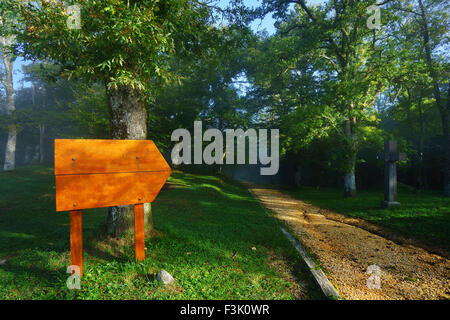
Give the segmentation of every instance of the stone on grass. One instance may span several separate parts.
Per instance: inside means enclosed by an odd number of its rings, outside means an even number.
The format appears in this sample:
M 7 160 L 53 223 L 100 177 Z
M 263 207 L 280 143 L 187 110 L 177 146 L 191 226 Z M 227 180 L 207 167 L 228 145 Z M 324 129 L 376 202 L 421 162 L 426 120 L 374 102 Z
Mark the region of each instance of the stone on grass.
M 157 281 L 159 281 L 165 284 L 166 285 L 172 283 L 175 279 L 165 270 L 161 270 L 156 277 Z
M 8 259 L 4 259 L 0 260 L 0 266 L 6 264 L 7 260 Z

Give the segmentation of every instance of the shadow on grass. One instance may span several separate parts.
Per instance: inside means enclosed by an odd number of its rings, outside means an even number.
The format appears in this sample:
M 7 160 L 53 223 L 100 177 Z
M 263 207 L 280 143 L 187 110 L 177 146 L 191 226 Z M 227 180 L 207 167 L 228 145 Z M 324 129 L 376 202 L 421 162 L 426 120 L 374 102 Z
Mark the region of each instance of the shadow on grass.
M 13 298 L 71 298 L 154 299 L 269 299 L 317 298 L 321 297 L 302 261 L 274 223 L 247 192 L 237 184 L 211 176 L 200 176 L 175 172 L 152 205 L 155 229 L 160 233 L 153 237 L 146 237 L 146 261 L 134 262 L 134 238 L 132 233 L 116 239 L 105 238 L 105 223 L 106 209 L 87 210 L 83 216 L 85 275 L 82 281 L 82 289 L 75 295 L 65 287 L 66 269 L 70 262 L 69 229 L 69 217 L 67 213 L 56 213 L 53 199 L 41 195 L 54 193 L 52 177 L 25 170 L 22 174 L 30 175 L 28 192 L 20 194 L 24 183 L 20 173 L 6 178 L 11 190 L 9 199 L 1 199 L 0 206 L 12 207 L 7 214 L 0 216 L 0 257 L 9 256 L 7 266 L 0 269 L 0 297 L 11 297 L 8 292 L 16 292 Z M 155 281 L 156 274 L 163 268 L 176 277 L 176 287 L 171 289 L 166 288 Z M 14 234 L 23 235 L 21 241 L 16 241 Z M 0 185 L 0 193 L 8 188 Z
M 288 190 L 284 191 L 297 198 L 324 209 L 341 214 L 345 216 L 359 219 L 383 228 L 377 233 L 399 243 L 409 243 L 417 245 L 427 250 L 449 257 L 450 253 L 450 199 L 436 192 L 427 191 L 417 194 L 404 190 L 399 194 L 398 199 L 401 205 L 390 208 L 381 208 L 380 203 L 384 194 L 380 191 L 360 191 L 355 198 L 343 198 L 341 191 L 336 189 L 325 189 L 318 190 L 305 187 L 299 190 Z M 347 222 L 362 227 L 372 232 L 377 229 L 358 221 L 354 222 Z

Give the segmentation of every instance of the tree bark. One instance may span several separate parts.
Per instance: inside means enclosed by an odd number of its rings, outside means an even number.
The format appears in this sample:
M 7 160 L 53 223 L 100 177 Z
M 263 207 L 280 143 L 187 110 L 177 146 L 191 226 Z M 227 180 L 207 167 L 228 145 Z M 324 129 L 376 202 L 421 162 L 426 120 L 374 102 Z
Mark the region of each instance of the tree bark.
M 41 165 L 44 161 L 45 154 L 44 147 L 44 140 L 45 130 L 45 126 L 44 124 L 40 124 L 39 127 L 39 162 Z
M 10 124 L 9 127 L 7 141 L 6 145 L 5 154 L 4 171 L 11 171 L 15 169 L 15 153 L 16 147 L 17 133 L 17 129 L 15 124 Z
M 8 55 L 4 52 L 2 52 L 2 59 L 4 64 L 5 70 L 5 77 L 2 81 L 3 86 L 5 87 L 6 95 L 6 107 L 5 114 L 11 116 L 15 109 L 15 102 L 13 80 L 12 71 L 13 73 L 13 66 L 15 58 Z M 17 128 L 14 122 L 9 125 L 8 135 L 5 152 L 4 171 L 10 171 L 15 169 L 15 157 L 17 134 Z M 5 39 L 1 39 L 2 45 L 7 45 Z
M 120 87 L 116 89 L 107 89 L 107 93 L 109 105 L 111 133 L 112 139 L 121 139 L 142 140 L 147 138 L 147 110 L 145 102 L 141 100 L 138 93 L 130 87 Z M 119 206 L 108 208 L 107 221 L 107 231 L 109 235 L 116 237 L 125 232 L 134 230 L 134 214 L 133 205 Z M 144 205 L 144 215 L 146 231 L 153 230 L 153 222 L 150 202 Z
M 352 117 L 344 123 L 344 131 L 346 139 L 347 145 L 347 152 L 345 162 L 345 168 L 346 170 L 344 176 L 344 197 L 352 197 L 356 196 L 356 190 L 355 171 L 357 151 L 357 145 L 356 122 L 356 118 Z
M 422 94 L 420 94 L 418 102 L 419 121 L 420 123 L 420 132 L 418 146 L 418 165 L 419 167 L 418 172 L 417 189 L 423 189 L 425 184 L 424 181 L 424 171 L 425 171 L 423 158 L 424 146 L 424 123 L 422 105 Z
M 444 193 L 445 195 L 450 197 L 450 138 L 449 127 L 448 123 L 450 114 L 450 83 L 449 81 L 447 96 L 447 98 L 446 115 L 444 120 L 442 121 L 446 123 L 446 132 L 444 132 L 445 146 L 445 155 L 444 176 Z

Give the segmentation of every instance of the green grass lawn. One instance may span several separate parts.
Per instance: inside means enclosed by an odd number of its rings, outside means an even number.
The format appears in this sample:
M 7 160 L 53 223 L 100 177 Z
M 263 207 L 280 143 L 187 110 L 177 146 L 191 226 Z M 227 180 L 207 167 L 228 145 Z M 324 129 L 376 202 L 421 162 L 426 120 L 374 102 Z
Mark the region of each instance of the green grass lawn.
M 259 299 L 321 298 L 302 262 L 291 245 L 276 225 L 245 189 L 238 185 L 218 177 L 194 175 L 174 172 L 169 180 L 171 187 L 163 190 L 152 205 L 156 235 L 146 239 L 147 257 L 144 262 L 135 263 L 133 235 L 129 234 L 117 239 L 104 238 L 106 208 L 86 210 L 83 216 L 84 246 L 84 276 L 81 282 L 81 290 L 69 290 L 66 286 L 67 275 L 66 270 L 70 264 L 69 217 L 67 212 L 55 213 L 55 195 L 53 169 L 49 167 L 34 166 L 19 168 L 13 172 L 0 174 L 0 260 L 6 258 L 8 262 L 0 267 L 0 299 Z M 164 286 L 155 279 L 160 269 L 165 269 L 177 279 L 174 285 Z
M 427 244 L 443 249 L 450 253 L 450 198 L 442 196 L 439 192 L 424 191 L 419 194 L 414 193 L 406 187 L 400 188 L 398 195 L 398 200 L 402 205 L 389 208 L 381 208 L 380 203 L 383 198 L 383 191 L 358 191 L 356 198 L 343 198 L 343 190 L 323 188 L 319 189 L 304 187 L 296 191 L 291 190 L 285 191 L 297 198 L 326 209 L 352 217 L 360 218 L 406 237 L 417 239 Z

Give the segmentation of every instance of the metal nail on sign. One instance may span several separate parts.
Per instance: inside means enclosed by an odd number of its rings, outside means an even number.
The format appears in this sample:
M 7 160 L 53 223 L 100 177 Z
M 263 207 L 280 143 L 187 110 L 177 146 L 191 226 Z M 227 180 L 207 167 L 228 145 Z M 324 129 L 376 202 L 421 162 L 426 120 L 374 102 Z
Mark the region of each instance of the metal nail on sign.
M 70 211 L 70 226 L 71 264 L 80 266 L 80 272 L 82 276 L 83 264 L 82 239 L 82 209 L 134 204 L 135 224 L 135 251 L 137 261 L 145 260 L 144 237 L 144 225 L 143 204 L 154 200 L 171 173 L 171 169 L 152 140 L 117 140 L 77 139 L 55 139 L 55 167 L 56 189 L 56 211 Z

